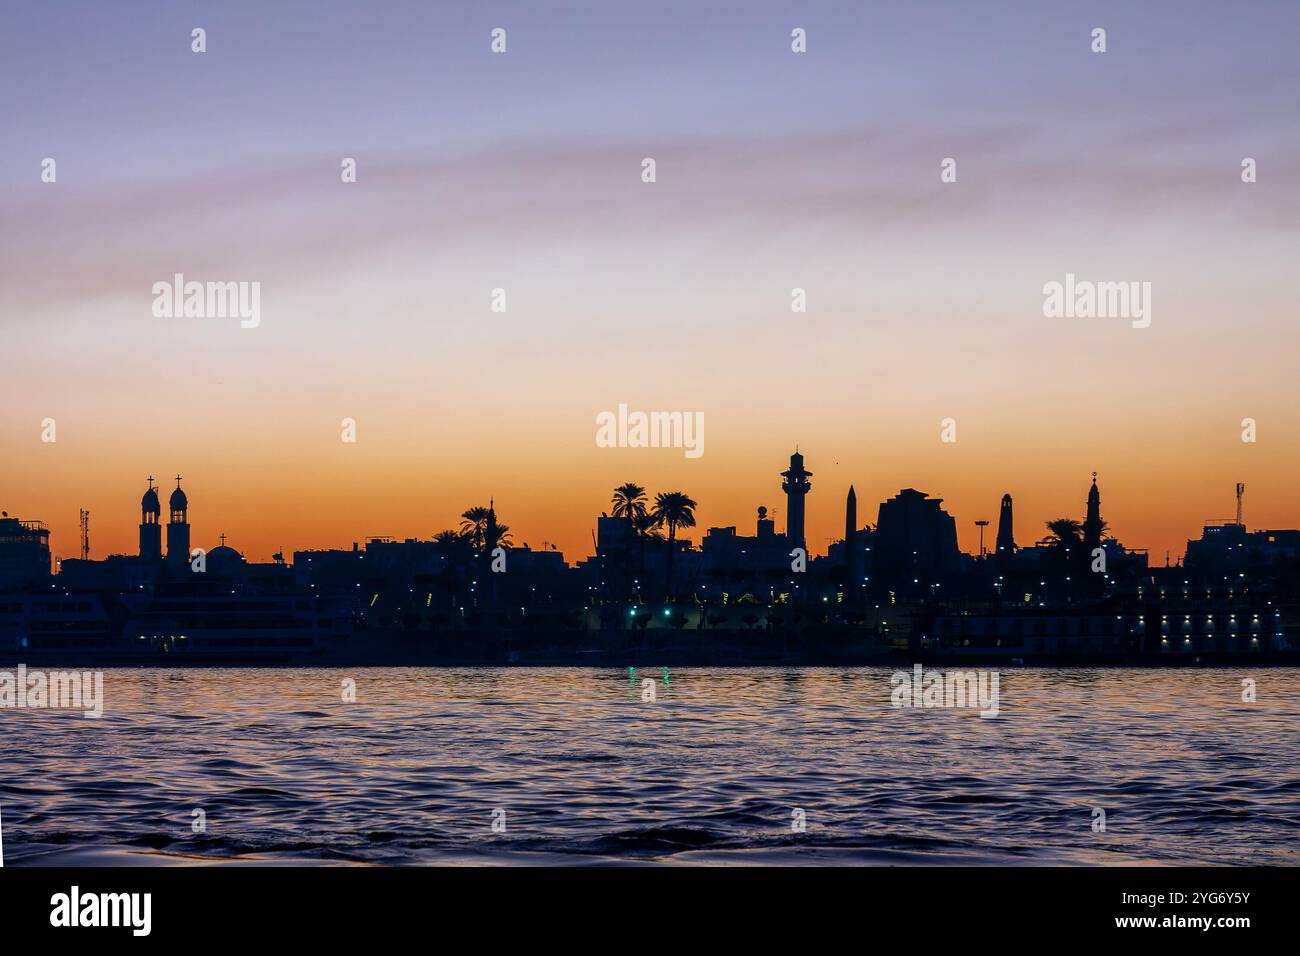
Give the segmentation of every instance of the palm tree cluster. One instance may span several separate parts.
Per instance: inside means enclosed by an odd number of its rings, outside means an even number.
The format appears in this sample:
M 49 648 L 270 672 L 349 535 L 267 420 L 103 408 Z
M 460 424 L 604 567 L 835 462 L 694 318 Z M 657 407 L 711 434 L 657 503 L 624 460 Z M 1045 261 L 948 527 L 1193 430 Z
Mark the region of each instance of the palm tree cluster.
M 478 564 L 476 575 L 487 582 L 487 598 L 495 603 L 497 589 L 495 576 L 487 572 L 493 558 L 493 553 L 497 548 L 510 549 L 513 545 L 509 525 L 498 522 L 493 501 L 487 506 L 474 506 L 461 513 L 462 521 L 459 530 L 445 529 L 435 535 L 434 540 L 448 563 L 446 573 L 451 581 L 455 578 L 454 567 L 468 568 Z
M 1091 556 L 1085 551 L 1084 538 L 1084 525 L 1076 519 L 1063 517 L 1045 523 L 1049 533 L 1043 543 L 1049 548 L 1050 559 L 1056 564 L 1057 574 L 1064 577 L 1065 592 L 1067 599 L 1079 588 L 1100 587 L 1100 579 L 1093 575 L 1086 574 Z M 1108 524 L 1103 520 L 1099 527 L 1099 534 L 1104 537 L 1109 529 Z
M 1049 547 L 1057 551 L 1068 553 L 1077 547 L 1081 547 L 1083 542 L 1083 524 L 1077 520 L 1070 518 L 1059 518 L 1046 523 L 1049 534 L 1045 540 Z M 1100 522 L 1098 531 L 1101 536 L 1106 536 L 1109 530 L 1109 524 L 1104 520 Z
M 1070 518 L 1060 518 L 1046 523 L 1049 534 L 1047 541 L 1053 549 L 1067 553 L 1082 544 L 1082 524 L 1077 520 Z
M 461 513 L 462 522 L 459 530 L 446 529 L 435 535 L 434 540 L 447 551 L 452 552 L 467 550 L 474 555 L 489 555 L 498 547 L 508 549 L 512 547 L 510 527 L 497 521 L 494 505 L 472 507 Z
M 671 596 L 673 562 L 676 549 L 677 529 L 694 527 L 696 523 L 694 511 L 699 504 L 682 491 L 662 492 L 656 495 L 652 505 L 649 501 L 644 487 L 631 481 L 615 487 L 612 499 L 612 516 L 628 521 L 630 535 L 639 543 L 641 573 L 644 574 L 645 541 L 649 537 L 656 537 L 660 529 L 666 528 L 668 548 L 665 581 L 665 598 Z

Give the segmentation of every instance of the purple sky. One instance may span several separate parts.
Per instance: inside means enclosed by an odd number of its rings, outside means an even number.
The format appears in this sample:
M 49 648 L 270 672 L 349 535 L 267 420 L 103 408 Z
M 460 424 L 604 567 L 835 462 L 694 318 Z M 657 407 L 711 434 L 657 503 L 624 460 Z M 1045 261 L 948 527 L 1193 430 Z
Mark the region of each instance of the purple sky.
M 969 548 L 970 522 L 1010 489 L 1031 526 L 1077 504 L 1091 469 L 1111 475 L 1111 523 L 1131 545 L 1162 548 L 1190 535 L 1247 479 L 1258 523 L 1295 524 L 1298 225 L 1300 217 L 1300 3 L 737 3 L 10 3 L 0 24 L 0 315 L 8 359 L 0 441 L 17 465 L 8 508 L 41 517 L 74 542 L 78 478 L 112 456 L 106 514 L 151 470 L 219 474 L 229 526 L 261 550 L 299 540 L 252 520 L 267 499 L 290 500 L 304 466 L 337 481 L 339 498 L 315 502 L 335 516 L 370 473 L 423 474 L 419 482 L 320 532 L 326 544 L 368 533 L 428 533 L 484 493 L 460 476 L 491 473 L 522 540 L 559 540 L 578 552 L 610 486 L 624 480 L 685 487 L 706 505 L 701 524 L 748 523 L 758 502 L 774 505 L 770 475 L 799 440 L 826 484 L 828 503 L 809 505 L 814 538 L 836 529 L 841 492 L 853 480 L 866 507 L 911 483 L 948 498 Z M 706 412 L 711 449 L 698 462 L 595 454 L 592 415 L 620 404 Z M 253 333 L 213 323 L 165 323 L 149 315 L 149 286 L 174 274 L 263 283 L 263 325 Z M 1047 322 L 1039 290 L 1065 274 L 1154 283 L 1153 327 Z M 341 416 L 363 415 L 371 473 L 333 462 Z M 458 473 L 440 472 L 423 450 L 453 440 L 461 453 Z M 963 425 L 958 453 L 937 447 L 938 420 L 951 414 Z M 47 414 L 65 429 L 57 455 L 33 442 Z M 411 514 L 408 503 L 429 486 L 446 489 L 433 514 Z M 1245 414 L 1261 418 L 1260 446 L 1242 450 L 1237 425 Z M 508 320 L 485 313 L 489 288 L 510 289 Z M 792 286 L 808 288 L 810 312 L 794 321 L 788 307 Z M 959 182 L 939 184 L 939 159 L 958 159 Z M 338 183 L 343 156 L 359 160 L 359 183 Z M 488 53 L 489 30 L 508 30 L 509 53 Z M 660 163 L 653 188 L 638 181 L 643 155 Z M 38 181 L 44 156 L 58 159 L 57 186 Z M 1259 183 L 1239 182 L 1243 156 L 1259 161 Z M 790 53 L 791 28 L 808 30 L 808 54 Z M 192 27 L 206 28 L 208 53 L 190 53 Z M 1089 33 L 1105 27 L 1109 52 L 1090 53 Z M 591 487 L 568 484 L 578 462 Z

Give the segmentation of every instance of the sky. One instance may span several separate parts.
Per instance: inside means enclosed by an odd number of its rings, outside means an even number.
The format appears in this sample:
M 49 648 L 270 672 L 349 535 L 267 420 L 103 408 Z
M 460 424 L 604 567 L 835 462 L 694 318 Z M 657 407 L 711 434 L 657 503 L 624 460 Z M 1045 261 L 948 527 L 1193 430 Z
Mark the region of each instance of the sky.
M 785 526 L 779 474 L 797 444 L 813 474 L 807 538 L 815 554 L 842 535 L 844 494 L 855 484 L 862 520 L 904 486 L 943 498 L 967 551 L 1006 491 L 1014 495 L 1019 543 L 1041 538 L 1047 519 L 1082 516 L 1091 473 L 1098 472 L 1103 516 L 1124 544 L 1177 558 L 1205 520 L 1232 517 L 1234 482 L 1245 482 L 1248 526 L 1300 527 L 1296 300 L 1300 276 L 1300 7 L 1293 3 L 1140 3 L 375 3 L 314 1 L 6 4 L 0 34 L 0 509 L 49 525 L 55 555 L 76 556 L 78 509 L 91 510 L 92 555 L 134 552 L 145 476 L 184 476 L 196 547 L 227 541 L 255 561 L 279 550 L 347 546 L 368 536 L 430 537 L 491 496 L 517 542 L 583 556 L 613 487 L 628 480 L 697 499 L 699 525 L 751 528 L 759 504 Z M 1116 318 L 1045 318 L 1043 286 L 1072 273 L 1085 280 L 1151 282 L 1151 327 Z M 705 450 L 597 447 L 596 415 L 619 408 L 703 413 Z M 260 325 L 225 317 L 155 317 L 152 286 L 179 273 L 194 281 L 260 282 Z M 356 159 L 357 182 L 341 183 L 342 159 Z M 506 30 L 507 52 L 490 52 L 491 30 Z M 791 52 L 792 29 L 806 30 L 807 53 Z M 792 289 L 806 289 L 807 312 L 791 311 Z M 943 159 L 956 159 L 956 182 L 940 182 Z M 206 53 L 191 52 L 193 28 L 206 30 Z M 1256 160 L 1257 182 L 1242 182 L 1243 158 Z M 1106 53 L 1091 51 L 1095 27 L 1106 29 Z M 43 159 L 56 160 L 56 182 L 41 182 Z M 506 312 L 491 311 L 494 288 L 506 289 Z M 656 182 L 642 182 L 643 158 L 656 160 Z M 1242 419 L 1255 419 L 1256 442 L 1242 442 Z

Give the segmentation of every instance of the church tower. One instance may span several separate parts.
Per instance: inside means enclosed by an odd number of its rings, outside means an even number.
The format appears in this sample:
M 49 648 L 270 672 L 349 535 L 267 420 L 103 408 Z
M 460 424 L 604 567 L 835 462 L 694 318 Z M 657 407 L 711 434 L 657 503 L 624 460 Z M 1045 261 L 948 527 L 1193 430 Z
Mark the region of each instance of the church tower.
M 169 503 L 170 518 L 167 528 L 167 562 L 176 567 L 182 567 L 190 561 L 190 528 L 187 518 L 188 499 L 180 486 L 181 476 L 176 475 L 177 486 L 170 496 Z
M 1002 497 L 995 551 L 998 556 L 1009 556 L 1016 551 L 1013 529 L 1013 501 L 1009 492 Z
M 159 560 L 162 556 L 160 515 L 161 509 L 159 498 L 156 490 L 153 486 L 153 476 L 148 477 L 148 489 L 142 498 L 141 505 L 142 514 L 139 529 L 139 557 L 146 560 Z
M 813 474 L 805 469 L 803 456 L 797 451 L 791 455 L 789 469 L 781 473 L 784 479 L 782 487 L 787 496 L 787 537 L 792 547 L 805 548 L 805 497 L 812 487 L 809 478 Z

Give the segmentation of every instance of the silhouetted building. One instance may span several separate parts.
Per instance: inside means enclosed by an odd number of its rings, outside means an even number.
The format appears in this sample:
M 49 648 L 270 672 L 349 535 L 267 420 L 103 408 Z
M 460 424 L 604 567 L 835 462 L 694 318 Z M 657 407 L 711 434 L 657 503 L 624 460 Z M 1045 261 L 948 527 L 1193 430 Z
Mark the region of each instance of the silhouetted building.
M 1013 500 L 1009 493 L 1002 496 L 995 550 L 998 555 L 1012 555 L 1016 550 L 1013 527 Z
M 738 596 L 744 593 L 767 596 L 788 590 L 787 581 L 791 575 L 791 559 L 789 555 L 793 547 L 788 537 L 775 533 L 774 522 L 766 517 L 767 508 L 759 506 L 754 537 L 738 535 L 735 526 L 709 528 L 701 543 L 701 566 L 708 591 L 720 600 L 721 595 Z
M 1184 564 L 1188 573 L 1201 577 L 1222 577 L 1229 574 L 1239 574 L 1249 571 L 1262 571 L 1286 562 L 1293 562 L 1300 558 L 1300 530 L 1273 530 L 1247 531 L 1246 526 L 1235 522 L 1216 522 L 1204 526 L 1200 540 L 1188 540 Z
M 169 501 L 169 520 L 167 528 L 167 563 L 174 568 L 180 569 L 188 565 L 190 558 L 190 526 L 187 519 L 188 500 L 186 495 L 180 486 L 181 478 L 177 475 L 177 488 L 172 492 Z
M 139 526 L 139 556 L 143 559 L 153 561 L 162 559 L 162 531 L 160 522 L 161 506 L 157 491 L 153 486 L 153 476 L 148 477 L 148 489 L 141 499 L 141 522 Z
M 578 563 L 589 581 L 588 586 L 594 594 L 609 598 L 619 593 L 628 598 L 639 595 L 645 580 L 653 574 L 662 574 L 662 555 L 656 539 L 644 540 L 628 518 L 602 514 L 597 518 L 595 556 Z
M 63 559 L 59 565 L 58 584 L 62 587 L 75 590 L 109 592 L 132 592 L 157 587 L 164 566 L 158 560 L 147 560 L 136 555 L 109 555 L 102 559 Z
M 602 514 L 597 520 L 597 534 L 596 547 L 598 555 L 615 554 L 635 549 L 636 535 L 630 522 L 625 518 Z
M 42 583 L 50 577 L 49 532 L 40 521 L 25 521 L 10 517 L 5 513 L 0 519 L 0 589 L 20 588 Z
M 226 536 L 223 532 L 220 536 L 220 543 L 218 547 L 212 549 L 205 557 L 206 573 L 218 577 L 231 578 L 240 577 L 246 565 L 245 557 L 234 549 L 226 545 Z M 171 557 L 171 548 L 169 543 L 169 560 Z M 188 540 L 188 525 L 185 533 Z
M 958 569 L 960 560 L 954 518 L 941 508 L 942 500 L 909 488 L 880 505 L 878 521 L 873 540 L 873 568 L 892 574 L 922 575 L 921 585 L 932 583 L 925 578 L 953 573 Z
M 796 451 L 791 457 L 789 469 L 781 473 L 784 478 L 782 487 L 787 496 L 787 529 L 786 536 L 792 548 L 796 547 L 805 548 L 805 497 L 812 487 L 809 478 L 813 474 L 805 469 L 803 456 Z

